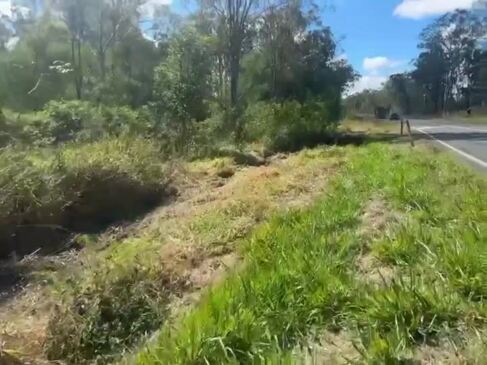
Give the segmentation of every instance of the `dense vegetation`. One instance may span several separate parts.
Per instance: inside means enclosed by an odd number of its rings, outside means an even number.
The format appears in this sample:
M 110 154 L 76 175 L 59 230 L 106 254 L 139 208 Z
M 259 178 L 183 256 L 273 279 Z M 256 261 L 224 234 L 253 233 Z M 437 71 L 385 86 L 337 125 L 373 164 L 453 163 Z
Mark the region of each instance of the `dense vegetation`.
M 480 2 L 471 11 L 459 10 L 442 16 L 426 27 L 421 34 L 418 46 L 420 54 L 413 62 L 413 71 L 392 75 L 380 90 L 367 90 L 349 97 L 347 101 L 347 108 L 351 114 L 373 114 L 376 107 L 390 108 L 394 111 L 409 115 L 446 113 L 460 110 L 465 111 L 470 108 L 486 107 L 487 98 L 487 51 L 481 41 L 487 32 L 487 21 L 485 17 L 485 5 Z
M 88 223 L 81 225 L 70 221 L 84 221 L 90 212 L 92 222 L 99 221 L 99 226 L 125 218 L 131 204 L 127 201 L 124 208 L 114 201 L 117 195 L 130 195 L 143 207 L 162 200 L 167 180 L 160 166 L 173 157 L 194 157 L 218 154 L 221 148 L 259 141 L 268 150 L 290 150 L 330 140 L 340 117 L 342 92 L 356 76 L 351 66 L 337 58 L 337 44 L 329 28 L 320 24 L 317 7 L 297 1 L 259 3 L 251 0 L 235 4 L 223 1 L 201 1 L 193 13 L 183 17 L 171 13 L 167 6 L 155 7 L 139 0 L 111 1 L 44 1 L 42 6 L 13 7 L 10 15 L 1 18 L 0 74 L 0 141 L 3 169 L 0 188 L 2 199 L 2 257 L 15 248 L 19 253 L 27 253 L 32 247 L 19 248 L 41 229 L 53 237 L 94 230 Z M 108 201 L 95 203 L 98 198 L 93 190 Z M 134 206 L 132 216 L 141 211 Z
M 0 72 L 0 106 L 7 109 L 0 125 L 3 145 L 17 141 L 58 143 L 73 140 L 99 139 L 105 136 L 134 132 L 154 137 L 178 152 L 187 152 L 192 143 L 199 144 L 202 137 L 240 142 L 250 138 L 271 137 L 275 131 L 267 129 L 264 119 L 268 110 L 283 124 L 289 123 L 279 110 L 294 113 L 295 119 L 306 118 L 308 113 L 323 114 L 318 134 L 325 124 L 333 125 L 340 118 L 340 101 L 342 93 L 355 76 L 353 69 L 345 61 L 337 59 L 337 45 L 329 28 L 320 24 L 317 7 L 294 0 L 283 2 L 260 2 L 249 0 L 235 5 L 222 1 L 202 1 L 192 14 L 182 17 L 171 13 L 168 7 L 156 7 L 138 0 L 116 1 L 87 1 L 63 0 L 44 3 L 42 9 L 17 7 L 10 17 L 3 17 Z M 250 123 L 244 118 L 247 106 L 258 102 L 280 104 L 268 109 L 262 108 L 263 115 L 251 114 L 257 119 Z M 283 146 L 306 142 L 297 140 L 269 143 Z M 16 116 L 17 112 L 37 113 Z M 313 101 L 303 109 L 298 105 Z M 280 103 L 294 102 L 284 108 Z M 248 131 L 248 123 L 256 128 Z

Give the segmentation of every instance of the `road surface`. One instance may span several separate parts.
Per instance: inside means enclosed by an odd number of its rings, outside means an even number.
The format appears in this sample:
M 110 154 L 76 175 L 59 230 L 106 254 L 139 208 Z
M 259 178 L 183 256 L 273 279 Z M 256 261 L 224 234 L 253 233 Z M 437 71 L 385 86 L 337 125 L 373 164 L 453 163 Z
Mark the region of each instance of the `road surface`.
M 457 122 L 447 121 L 439 119 L 431 119 L 425 120 L 413 119 L 411 122 L 412 128 L 417 137 L 422 136 L 432 140 L 450 150 L 482 171 L 487 171 L 487 126 L 481 125 L 473 125 Z

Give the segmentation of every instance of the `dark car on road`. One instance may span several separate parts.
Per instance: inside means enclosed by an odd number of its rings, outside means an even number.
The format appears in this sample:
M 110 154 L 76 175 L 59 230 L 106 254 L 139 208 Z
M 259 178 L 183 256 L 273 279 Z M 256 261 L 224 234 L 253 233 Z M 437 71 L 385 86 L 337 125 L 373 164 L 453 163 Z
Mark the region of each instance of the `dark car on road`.
M 399 121 L 401 119 L 399 114 L 397 113 L 392 113 L 389 118 L 392 121 Z

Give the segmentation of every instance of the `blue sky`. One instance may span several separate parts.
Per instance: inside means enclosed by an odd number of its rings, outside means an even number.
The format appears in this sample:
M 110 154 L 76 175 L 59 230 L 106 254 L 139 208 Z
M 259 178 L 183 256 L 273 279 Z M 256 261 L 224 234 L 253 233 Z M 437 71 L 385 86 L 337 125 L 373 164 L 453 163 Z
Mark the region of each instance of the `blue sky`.
M 471 8 L 475 1 L 471 0 L 334 0 L 332 9 L 323 11 L 324 23 L 330 25 L 335 35 L 340 41 L 340 46 L 345 56 L 349 61 L 362 76 L 350 92 L 356 92 L 368 88 L 378 88 L 387 78 L 391 74 L 405 70 L 411 67 L 411 60 L 415 58 L 419 52 L 417 46 L 421 30 L 439 16 L 456 8 Z
M 429 16 L 419 19 L 413 19 L 394 15 L 394 11 L 401 2 L 397 0 L 336 0 L 333 9 L 324 11 L 323 17 L 326 24 L 330 25 L 336 37 L 340 42 L 340 47 L 345 56 L 354 67 L 363 77 L 356 85 L 354 91 L 358 91 L 367 87 L 375 88 L 380 86 L 387 76 L 395 72 L 403 71 L 410 66 L 410 62 L 418 53 L 417 43 L 420 32 L 433 19 Z

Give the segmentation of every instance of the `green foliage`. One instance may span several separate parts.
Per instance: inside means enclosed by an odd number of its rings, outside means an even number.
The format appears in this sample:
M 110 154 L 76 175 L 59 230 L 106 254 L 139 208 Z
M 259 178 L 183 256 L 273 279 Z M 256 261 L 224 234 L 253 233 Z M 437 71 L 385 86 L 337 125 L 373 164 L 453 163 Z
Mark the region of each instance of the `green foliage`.
M 0 256 L 4 256 L 13 251 L 20 253 L 29 253 L 38 248 L 39 242 L 22 241 L 21 235 L 15 239 L 15 232 L 30 227 L 51 226 L 66 232 L 95 231 L 112 222 L 137 215 L 159 202 L 163 197 L 167 178 L 158 147 L 147 140 L 122 138 L 83 145 L 69 144 L 57 149 L 34 149 L 22 152 L 11 148 L 1 151 L 0 168 L 0 236 L 4 244 L 0 250 Z M 61 242 L 47 242 L 41 242 L 41 246 L 47 243 L 47 251 L 57 248 Z
M 1 55 L 5 58 L 0 63 L 0 88 L 6 91 L 3 102 L 3 106 L 22 111 L 35 110 L 42 108 L 47 101 L 64 96 L 68 97 L 71 95 L 69 89 L 69 73 L 56 71 L 56 64 L 68 62 L 70 49 L 67 30 L 63 23 L 47 14 L 27 26 L 24 35 L 12 50 Z
M 182 32 L 174 37 L 169 44 L 168 57 L 155 71 L 155 92 L 159 99 L 158 109 L 169 129 L 173 131 L 176 148 L 180 150 L 184 147 L 187 139 L 190 135 L 191 124 L 196 121 L 201 121 L 209 117 L 209 100 L 211 95 L 210 82 L 211 69 L 209 48 L 204 38 L 198 35 L 195 29 L 187 28 Z
M 90 102 L 73 100 L 69 101 L 50 101 L 41 112 L 26 114 L 18 114 L 7 112 L 5 124 L 0 130 L 6 135 L 4 145 L 10 144 L 44 146 L 57 145 L 71 141 L 84 142 L 92 142 L 109 137 L 130 136 L 156 136 L 157 130 L 152 115 L 145 109 L 133 110 L 126 106 L 112 107 L 103 105 L 97 106 Z
M 307 146 L 312 146 L 322 143 L 326 143 L 332 140 L 339 118 L 339 101 L 309 101 L 303 104 L 295 101 L 278 104 L 272 104 L 258 103 L 248 108 L 246 116 L 246 129 L 247 137 L 251 140 L 263 140 L 267 148 L 274 151 L 292 151 Z
M 82 130 L 87 129 L 93 130 L 95 128 L 99 128 L 101 133 L 102 123 L 101 118 L 99 118 L 98 109 L 89 103 L 78 101 L 51 101 L 46 106 L 44 110 L 47 116 L 47 120 L 45 132 L 47 138 L 52 138 L 53 144 L 75 140 L 78 135 Z
M 243 86 L 249 101 L 272 101 L 297 100 L 303 103 L 310 99 L 319 98 L 323 100 L 332 100 L 340 97 L 346 86 L 355 80 L 357 76 L 351 66 L 343 60 L 336 60 L 336 43 L 330 28 L 322 27 L 312 30 L 306 30 L 313 21 L 307 17 L 314 18 L 313 12 L 307 15 L 292 1 L 288 7 L 284 7 L 275 14 L 271 11 L 266 20 L 271 24 L 260 30 L 264 45 L 250 53 L 244 60 Z

